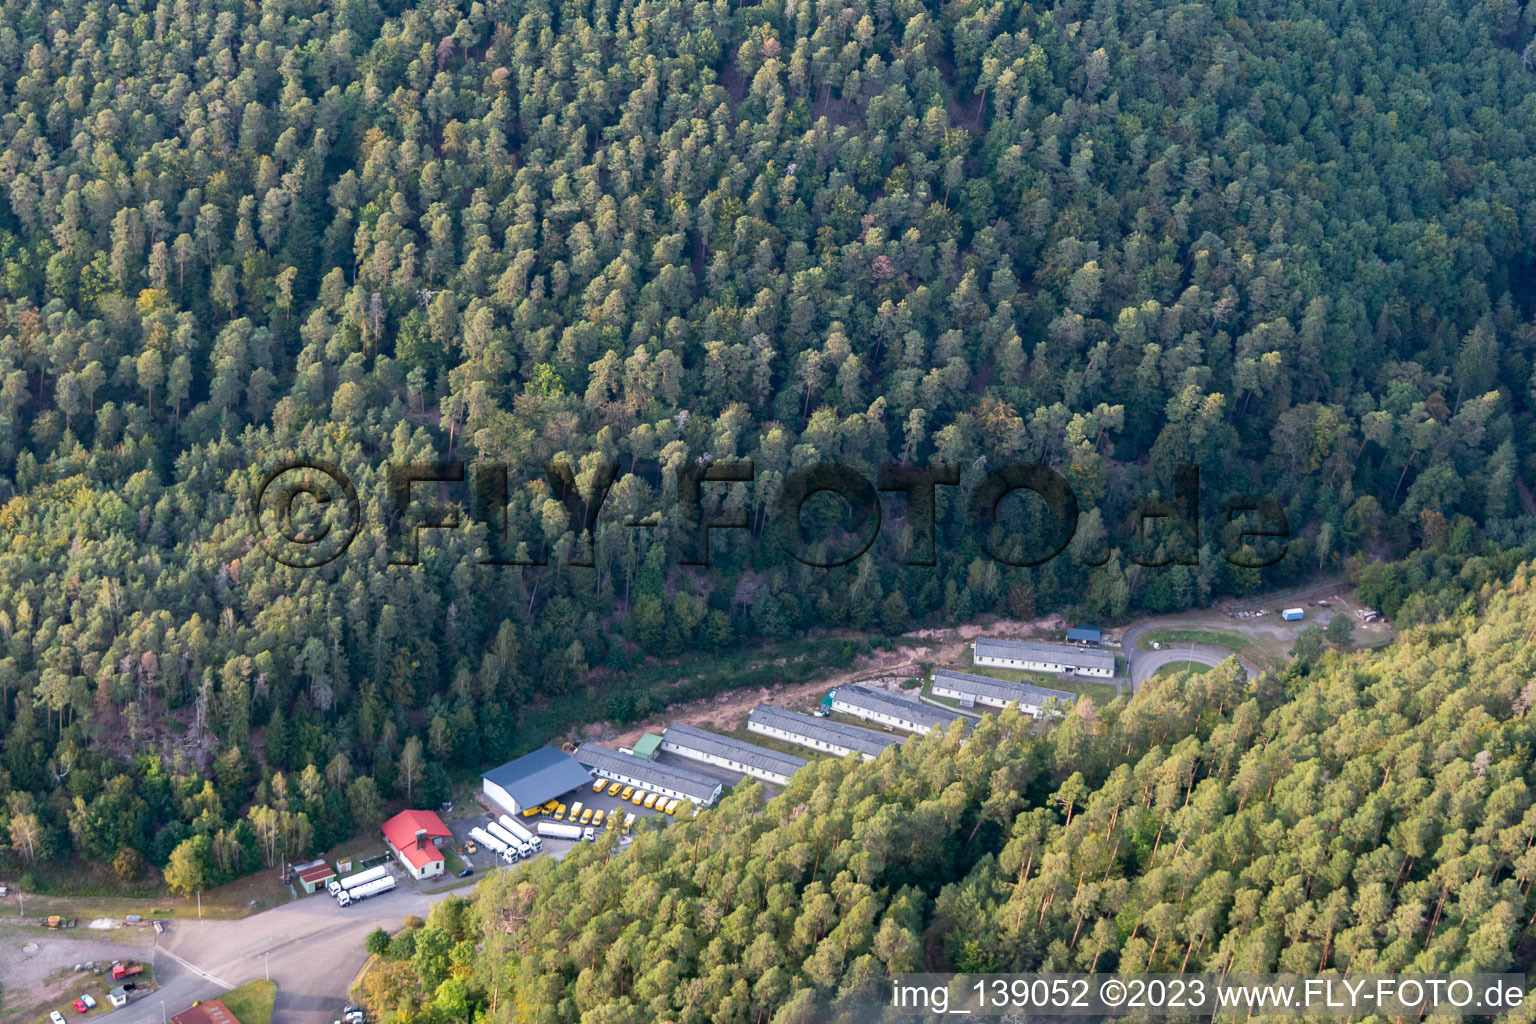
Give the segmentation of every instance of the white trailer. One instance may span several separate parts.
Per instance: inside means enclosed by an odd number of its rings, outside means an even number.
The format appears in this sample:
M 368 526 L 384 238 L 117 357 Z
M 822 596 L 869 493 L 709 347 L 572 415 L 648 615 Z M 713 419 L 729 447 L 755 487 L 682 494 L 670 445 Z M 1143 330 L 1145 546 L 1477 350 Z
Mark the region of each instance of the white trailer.
M 338 897 L 342 893 L 388 876 L 389 872 L 386 866 L 382 865 L 348 875 L 338 880 L 332 879 L 327 882 L 328 891 L 334 896 Z
M 343 877 L 340 881 L 340 887 L 345 890 L 349 890 L 353 888 L 388 876 L 388 870 L 386 866 L 380 865 L 375 867 Z
M 469 835 L 483 846 L 495 852 L 505 862 L 509 863 L 516 859 L 516 853 L 504 842 L 479 827 L 471 828 Z
M 492 822 L 487 825 L 487 830 L 491 835 L 504 843 L 520 857 L 531 857 L 533 852 L 531 847 L 497 822 Z
M 535 853 L 542 850 L 542 840 L 522 824 L 505 813 L 499 816 L 499 823 L 508 831 L 529 845 Z
M 374 879 L 348 890 L 344 890 L 338 899 L 341 906 L 347 906 L 358 901 L 393 890 L 397 884 L 397 880 L 387 874 L 383 877 Z
M 583 837 L 583 831 L 580 826 L 551 822 L 540 821 L 537 825 L 537 831 L 540 836 L 571 841 L 580 841 Z

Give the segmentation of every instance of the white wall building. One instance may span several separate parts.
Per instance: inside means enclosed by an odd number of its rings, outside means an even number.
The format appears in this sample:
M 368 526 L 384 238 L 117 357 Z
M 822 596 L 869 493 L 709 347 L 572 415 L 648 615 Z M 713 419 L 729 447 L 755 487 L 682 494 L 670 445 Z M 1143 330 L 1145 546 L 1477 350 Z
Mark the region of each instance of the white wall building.
M 569 755 L 550 747 L 543 747 L 482 774 L 482 793 L 487 802 L 514 816 L 524 811 L 587 785 L 593 781 L 591 774 Z
M 920 734 L 926 734 L 936 729 L 942 730 L 963 716 L 901 697 L 886 691 L 858 684 L 854 684 L 836 689 L 831 706 L 832 710 Z
M 594 744 L 583 744 L 573 755 L 579 762 L 601 777 L 657 793 L 667 797 L 690 801 L 707 807 L 718 799 L 724 787 L 719 780 L 688 769 L 659 763 Z
M 808 763 L 805 759 L 696 728 L 683 723 L 673 723 L 663 732 L 661 750 L 781 785 L 787 785 L 794 772 Z
M 973 642 L 973 662 L 978 666 L 1007 668 L 1105 678 L 1113 678 L 1115 674 L 1115 657 L 1111 651 L 1052 643 L 984 639 Z
M 946 669 L 940 669 L 933 674 L 930 690 L 932 696 L 955 700 L 965 707 L 971 707 L 978 704 L 1000 709 L 1016 703 L 1026 713 L 1039 717 L 1052 699 L 1061 705 L 1069 705 L 1077 700 L 1077 694 Z
M 841 757 L 856 753 L 866 760 L 872 760 L 887 748 L 902 743 L 901 737 L 795 712 L 761 703 L 750 713 L 747 725 L 749 731 Z

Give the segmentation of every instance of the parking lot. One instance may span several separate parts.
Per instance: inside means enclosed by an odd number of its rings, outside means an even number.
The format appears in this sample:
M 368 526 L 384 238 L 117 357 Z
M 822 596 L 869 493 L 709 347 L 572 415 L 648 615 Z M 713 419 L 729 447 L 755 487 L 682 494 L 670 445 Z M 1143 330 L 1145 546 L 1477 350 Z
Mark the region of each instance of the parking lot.
M 568 808 L 578 800 L 584 809 L 588 807 L 603 811 L 606 829 L 610 816 L 617 814 L 615 821 L 622 822 L 626 814 L 633 813 L 637 816 L 637 828 L 641 819 L 665 814 L 655 807 L 649 809 L 622 799 L 605 785 L 603 794 L 593 793 L 590 787 L 584 787 L 561 796 L 560 800 Z M 470 830 L 477 827 L 484 828 L 488 822 L 497 820 L 500 812 L 493 814 L 482 809 L 482 813 L 473 817 L 456 820 L 450 824 L 460 856 L 479 873 L 501 865 L 494 853 L 477 843 L 475 854 L 464 853 L 464 842 L 473 842 L 469 835 Z M 563 840 L 543 837 L 545 846 L 541 856 L 552 855 L 562 857 L 574 844 Z M 539 821 L 555 821 L 551 816 L 545 815 L 533 818 L 518 817 L 518 821 L 533 831 Z

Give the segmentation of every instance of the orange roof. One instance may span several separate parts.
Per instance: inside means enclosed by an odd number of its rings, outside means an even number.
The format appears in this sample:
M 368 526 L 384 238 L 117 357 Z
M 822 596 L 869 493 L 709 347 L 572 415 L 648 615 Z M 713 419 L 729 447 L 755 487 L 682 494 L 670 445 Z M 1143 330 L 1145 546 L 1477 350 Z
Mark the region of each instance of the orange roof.
M 171 1017 L 170 1021 L 176 1024 L 241 1024 L 238 1020 L 218 998 L 203 1001 L 199 1004 Z
M 306 882 L 315 882 L 333 877 L 336 873 L 326 864 L 322 863 L 299 871 L 298 876 Z
M 405 810 L 386 821 L 381 827 L 387 841 L 404 856 L 413 867 L 419 868 L 431 862 L 443 860 L 443 855 L 430 840 L 439 837 L 451 837 L 452 833 L 434 812 L 419 810 Z M 416 849 L 415 838 L 417 831 L 424 831 L 429 842 L 421 849 Z

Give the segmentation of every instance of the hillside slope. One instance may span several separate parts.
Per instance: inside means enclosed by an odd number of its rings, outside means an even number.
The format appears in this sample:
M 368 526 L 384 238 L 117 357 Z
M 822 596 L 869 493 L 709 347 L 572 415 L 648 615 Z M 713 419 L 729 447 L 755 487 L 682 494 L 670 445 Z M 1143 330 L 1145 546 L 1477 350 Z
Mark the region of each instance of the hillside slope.
M 753 784 L 695 820 L 641 836 L 621 855 L 605 840 L 558 863 L 543 861 L 483 882 L 477 900 L 485 945 L 473 968 L 474 988 L 496 1021 L 666 1021 L 726 1024 L 798 1019 L 794 1007 L 811 994 L 870 993 L 887 972 L 927 968 L 978 970 L 1493 971 L 1531 966 L 1516 948 L 1532 913 L 1536 826 L 1529 781 L 1536 695 L 1533 568 L 1526 566 L 1508 589 L 1483 594 L 1484 609 L 1406 635 L 1387 650 L 1347 658 L 1330 655 L 1307 675 L 1252 690 L 1228 666 L 1186 679 L 1163 679 L 1128 703 L 1073 715 L 1041 737 L 1014 713 L 988 719 L 968 741 L 955 734 L 912 741 L 868 764 L 819 761 L 765 808 Z

